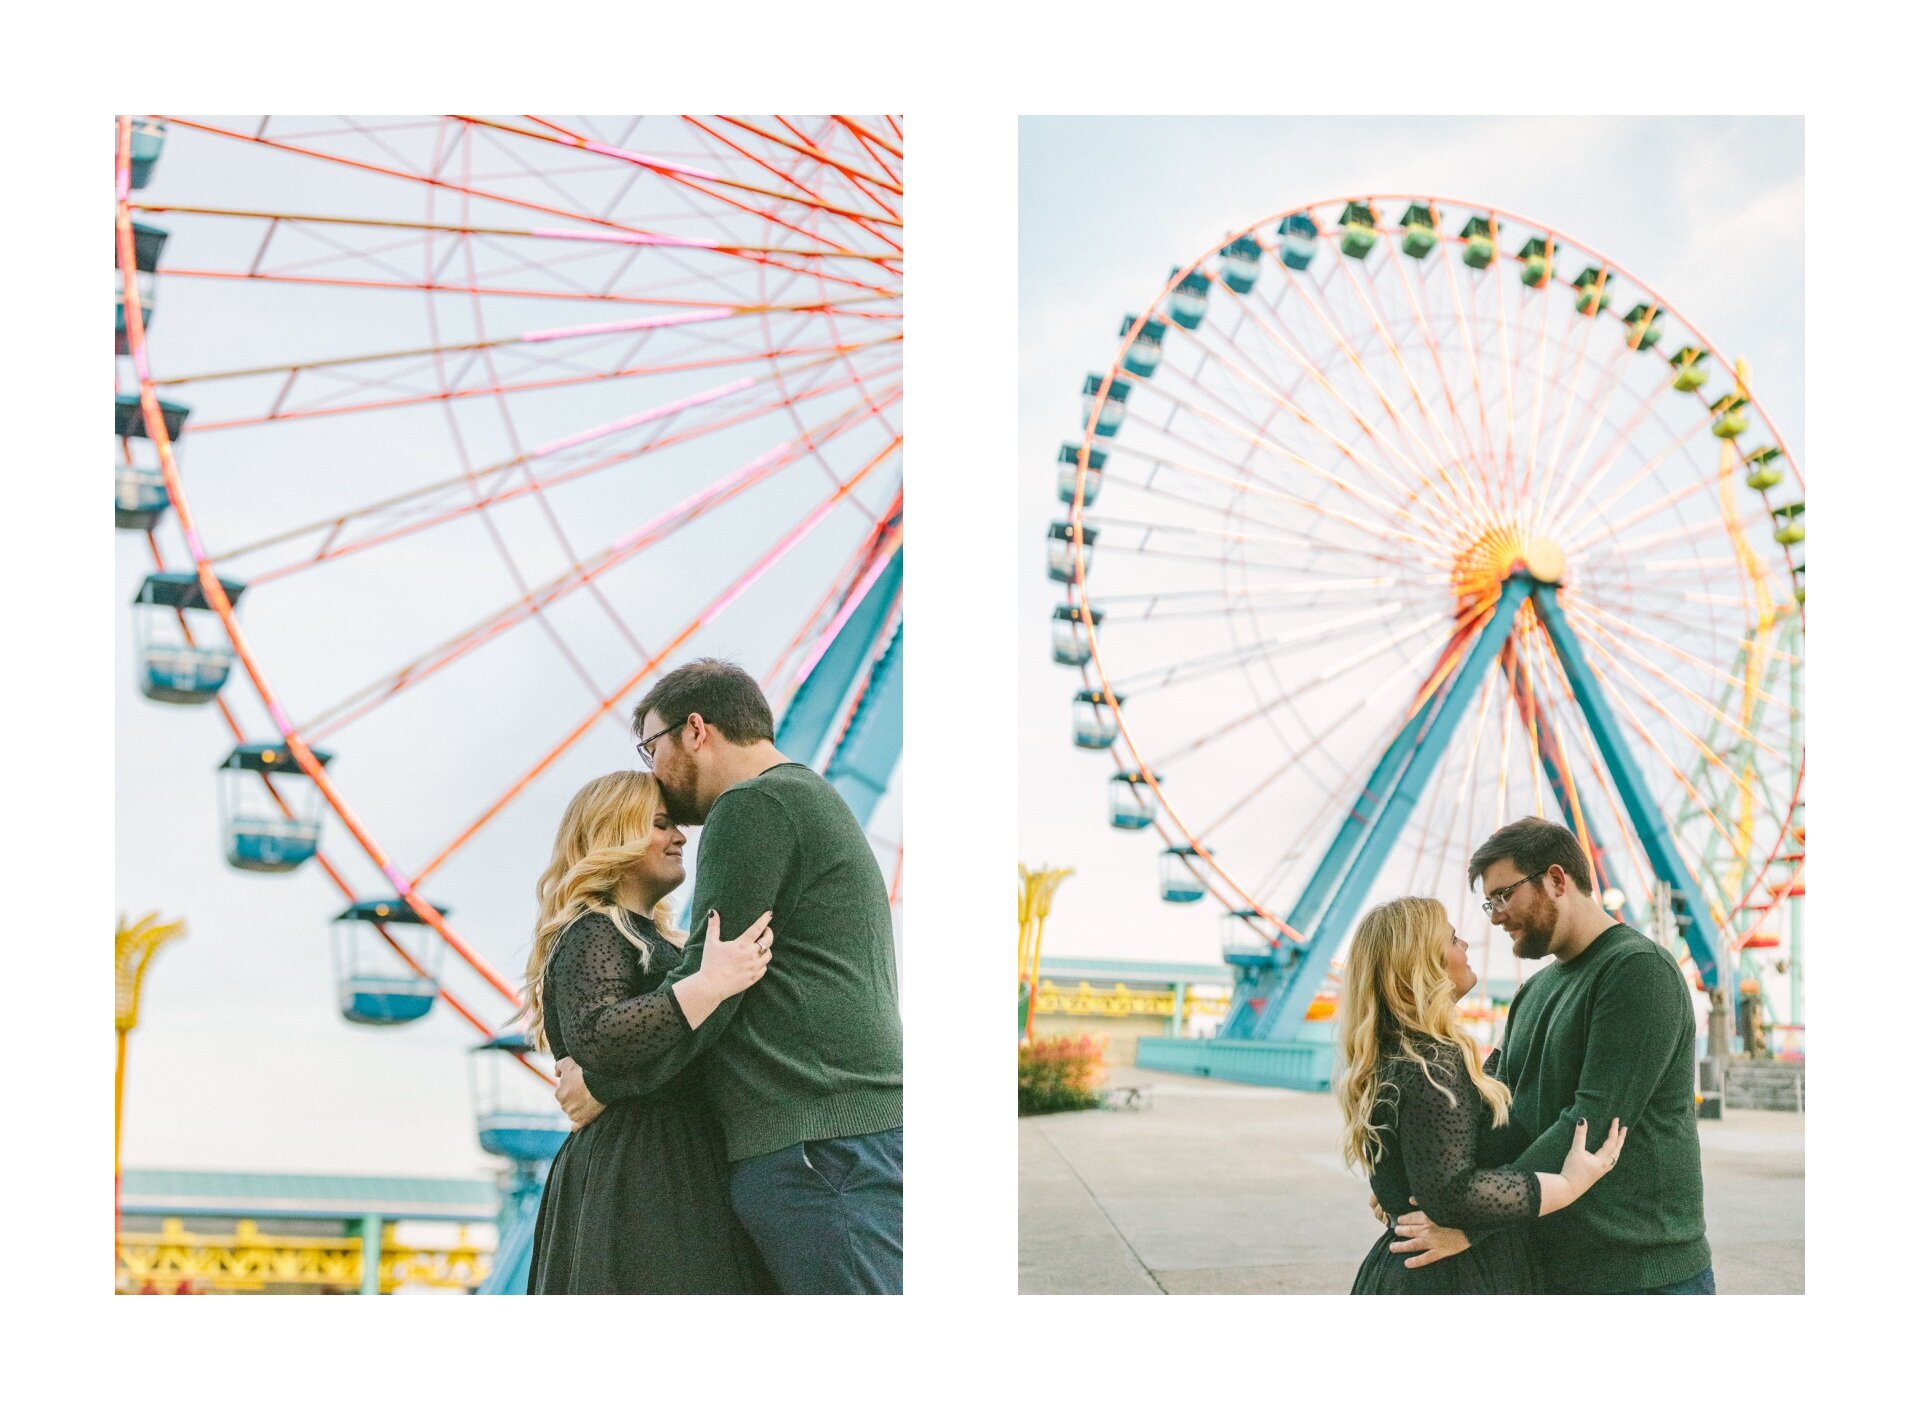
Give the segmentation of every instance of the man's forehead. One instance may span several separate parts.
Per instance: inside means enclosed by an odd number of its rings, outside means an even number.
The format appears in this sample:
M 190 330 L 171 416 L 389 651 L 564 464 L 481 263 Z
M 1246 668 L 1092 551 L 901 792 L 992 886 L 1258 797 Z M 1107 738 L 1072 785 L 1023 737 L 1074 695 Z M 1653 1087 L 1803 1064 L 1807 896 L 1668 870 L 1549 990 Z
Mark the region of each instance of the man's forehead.
M 649 737 L 658 732 L 663 726 L 663 722 L 656 711 L 650 710 L 644 716 L 640 729 L 640 734 L 643 739 Z
M 1503 858 L 1488 864 L 1481 876 L 1482 894 L 1519 880 L 1522 874 L 1516 864 L 1510 859 Z

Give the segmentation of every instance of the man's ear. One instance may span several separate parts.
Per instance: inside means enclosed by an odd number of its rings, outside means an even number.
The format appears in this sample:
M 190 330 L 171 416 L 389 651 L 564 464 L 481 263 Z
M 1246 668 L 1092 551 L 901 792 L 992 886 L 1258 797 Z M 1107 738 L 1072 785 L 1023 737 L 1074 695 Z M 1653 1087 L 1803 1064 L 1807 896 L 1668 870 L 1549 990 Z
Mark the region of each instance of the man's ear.
M 685 727 L 693 730 L 690 747 L 697 748 L 704 743 L 708 735 L 709 728 L 703 717 L 697 713 L 690 713 L 687 718 L 687 723 Z

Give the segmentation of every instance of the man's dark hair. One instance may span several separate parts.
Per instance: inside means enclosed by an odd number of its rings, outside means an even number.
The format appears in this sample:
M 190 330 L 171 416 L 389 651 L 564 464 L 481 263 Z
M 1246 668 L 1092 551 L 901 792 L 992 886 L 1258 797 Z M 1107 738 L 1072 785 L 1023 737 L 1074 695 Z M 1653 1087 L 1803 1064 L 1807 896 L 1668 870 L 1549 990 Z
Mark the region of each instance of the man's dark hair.
M 658 715 L 663 726 L 672 726 L 695 712 L 733 744 L 741 745 L 773 740 L 774 723 L 770 706 L 754 678 L 733 663 L 713 658 L 701 658 L 674 669 L 660 678 L 634 709 L 632 723 L 636 735 L 643 733 L 643 722 L 650 711 Z
M 1526 817 L 1503 826 L 1490 835 L 1473 853 L 1469 865 L 1469 885 L 1477 884 L 1486 870 L 1496 861 L 1509 860 L 1524 875 L 1542 872 L 1554 865 L 1559 865 L 1581 893 L 1591 895 L 1592 876 L 1589 862 L 1574 833 L 1562 826 L 1537 817 Z

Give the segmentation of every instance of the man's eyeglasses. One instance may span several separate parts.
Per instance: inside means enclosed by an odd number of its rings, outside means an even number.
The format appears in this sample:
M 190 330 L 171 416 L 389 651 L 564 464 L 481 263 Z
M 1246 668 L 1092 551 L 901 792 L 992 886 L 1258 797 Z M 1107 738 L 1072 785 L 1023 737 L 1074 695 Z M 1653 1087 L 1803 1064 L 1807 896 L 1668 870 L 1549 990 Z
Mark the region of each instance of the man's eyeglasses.
M 657 741 L 685 726 L 691 717 L 687 716 L 675 725 L 669 726 L 638 742 L 636 748 L 640 758 L 647 769 L 651 770 L 655 769 L 655 759 L 652 747 Z
M 1510 885 L 1488 893 L 1482 904 L 1482 910 L 1490 916 L 1495 910 L 1504 911 L 1513 894 L 1522 887 L 1544 876 L 1552 867 L 1535 872 Z

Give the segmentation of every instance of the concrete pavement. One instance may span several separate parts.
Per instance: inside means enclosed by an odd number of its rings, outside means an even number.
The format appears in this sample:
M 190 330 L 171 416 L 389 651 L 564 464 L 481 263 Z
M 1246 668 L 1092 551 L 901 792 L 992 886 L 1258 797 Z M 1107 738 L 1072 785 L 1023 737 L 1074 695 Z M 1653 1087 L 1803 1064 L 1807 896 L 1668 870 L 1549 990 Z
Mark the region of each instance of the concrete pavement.
M 1020 1289 L 1022 1293 L 1347 1293 L 1355 1270 L 1379 1230 L 1368 1213 L 1365 1183 L 1342 1166 L 1335 1151 L 1337 1118 L 1333 1097 L 1119 1068 L 1108 1074 L 1112 1084 L 1151 1087 L 1151 1109 L 1068 1113 L 1020 1120 Z M 1804 1116 L 1794 1113 L 1735 1111 L 1701 1126 L 1708 1229 L 1719 1291 L 1724 1294 L 1804 1292 Z

